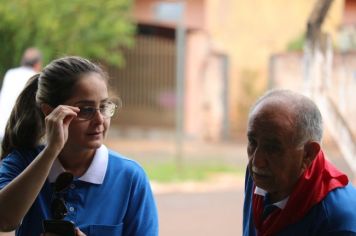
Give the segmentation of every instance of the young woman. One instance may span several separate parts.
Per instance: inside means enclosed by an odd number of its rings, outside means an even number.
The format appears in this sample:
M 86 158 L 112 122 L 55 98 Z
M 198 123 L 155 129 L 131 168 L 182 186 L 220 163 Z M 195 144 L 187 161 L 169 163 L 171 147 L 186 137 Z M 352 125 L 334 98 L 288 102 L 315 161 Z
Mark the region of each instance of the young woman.
M 32 77 L 19 97 L 8 121 L 2 145 L 2 163 L 0 167 L 0 231 L 10 231 L 16 229 L 16 235 L 38 236 L 44 233 L 44 226 L 51 227 L 46 224 L 54 219 L 55 224 L 61 221 L 71 222 L 77 227 L 75 235 L 116 235 L 130 235 L 141 236 L 158 235 L 158 223 L 156 206 L 146 174 L 138 164 L 108 149 L 102 144 L 110 125 L 110 119 L 119 107 L 109 96 L 107 78 L 101 68 L 88 60 L 78 57 L 65 57 L 53 61 L 39 74 Z

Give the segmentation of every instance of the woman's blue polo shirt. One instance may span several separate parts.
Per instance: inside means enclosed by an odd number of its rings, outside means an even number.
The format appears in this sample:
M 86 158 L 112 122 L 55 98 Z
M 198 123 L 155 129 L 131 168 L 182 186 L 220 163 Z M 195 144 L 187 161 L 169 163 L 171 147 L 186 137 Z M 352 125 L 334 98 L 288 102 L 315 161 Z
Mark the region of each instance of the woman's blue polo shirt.
M 103 144 L 97 151 L 91 164 L 86 172 L 82 177 L 74 179 L 71 185 L 62 195 L 66 202 L 68 210 L 68 214 L 64 219 L 72 221 L 87 235 L 94 236 L 128 235 L 143 236 L 154 236 L 158 235 L 158 219 L 156 206 L 150 186 L 149 181 L 143 169 L 135 162 L 125 158 L 119 154 L 107 149 Z M 39 236 L 42 232 L 42 221 L 45 219 L 51 219 L 50 206 L 53 195 L 53 189 L 52 184 L 58 175 L 64 170 L 57 159 L 52 167 L 48 178 L 35 201 L 23 220 L 21 225 L 16 231 L 16 235 Z M 0 167 L 0 188 L 4 187 L 25 169 L 43 149 L 43 147 L 39 147 L 31 150 L 17 150 L 8 155 L 3 161 Z

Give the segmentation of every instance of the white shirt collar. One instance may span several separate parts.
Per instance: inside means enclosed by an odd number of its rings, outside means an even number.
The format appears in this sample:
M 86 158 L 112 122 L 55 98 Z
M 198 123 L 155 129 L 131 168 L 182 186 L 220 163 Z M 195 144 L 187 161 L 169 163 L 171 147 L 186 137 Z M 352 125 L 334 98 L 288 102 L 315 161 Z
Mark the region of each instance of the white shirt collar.
M 281 209 L 284 209 L 288 201 L 289 197 L 289 196 L 280 201 L 272 204 L 273 205 L 274 205 Z M 267 193 L 268 192 L 263 189 L 256 186 L 254 192 L 256 194 L 261 196 L 265 196 Z
M 85 173 L 79 178 L 78 177 L 79 180 L 95 184 L 102 184 L 104 180 L 108 164 L 108 150 L 106 146 L 105 145 L 101 145 L 101 147 L 96 150 L 94 157 L 89 167 Z M 55 160 L 50 171 L 48 178 L 50 183 L 54 183 L 56 179 L 59 174 L 65 171 L 65 170 L 58 159 L 55 159 Z

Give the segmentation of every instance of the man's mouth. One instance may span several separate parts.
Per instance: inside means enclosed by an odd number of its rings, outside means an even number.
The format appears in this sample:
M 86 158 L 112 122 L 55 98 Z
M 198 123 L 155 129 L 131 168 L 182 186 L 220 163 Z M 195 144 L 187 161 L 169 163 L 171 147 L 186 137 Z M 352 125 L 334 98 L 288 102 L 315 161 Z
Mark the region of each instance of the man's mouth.
M 255 175 L 259 177 L 269 177 L 273 175 L 269 172 L 269 171 L 257 168 L 253 166 L 252 167 L 252 171 L 253 175 Z

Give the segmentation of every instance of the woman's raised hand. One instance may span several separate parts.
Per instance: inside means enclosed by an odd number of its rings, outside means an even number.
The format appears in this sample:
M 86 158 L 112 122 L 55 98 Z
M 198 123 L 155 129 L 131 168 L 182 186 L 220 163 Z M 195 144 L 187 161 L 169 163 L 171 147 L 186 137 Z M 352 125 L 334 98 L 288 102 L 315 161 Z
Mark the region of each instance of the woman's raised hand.
M 66 142 L 68 138 L 68 128 L 72 120 L 77 116 L 77 112 L 79 112 L 79 108 L 71 106 L 65 105 L 59 105 L 48 114 L 45 119 L 46 129 L 46 136 L 47 140 L 48 148 L 53 148 L 54 151 L 60 152 Z

